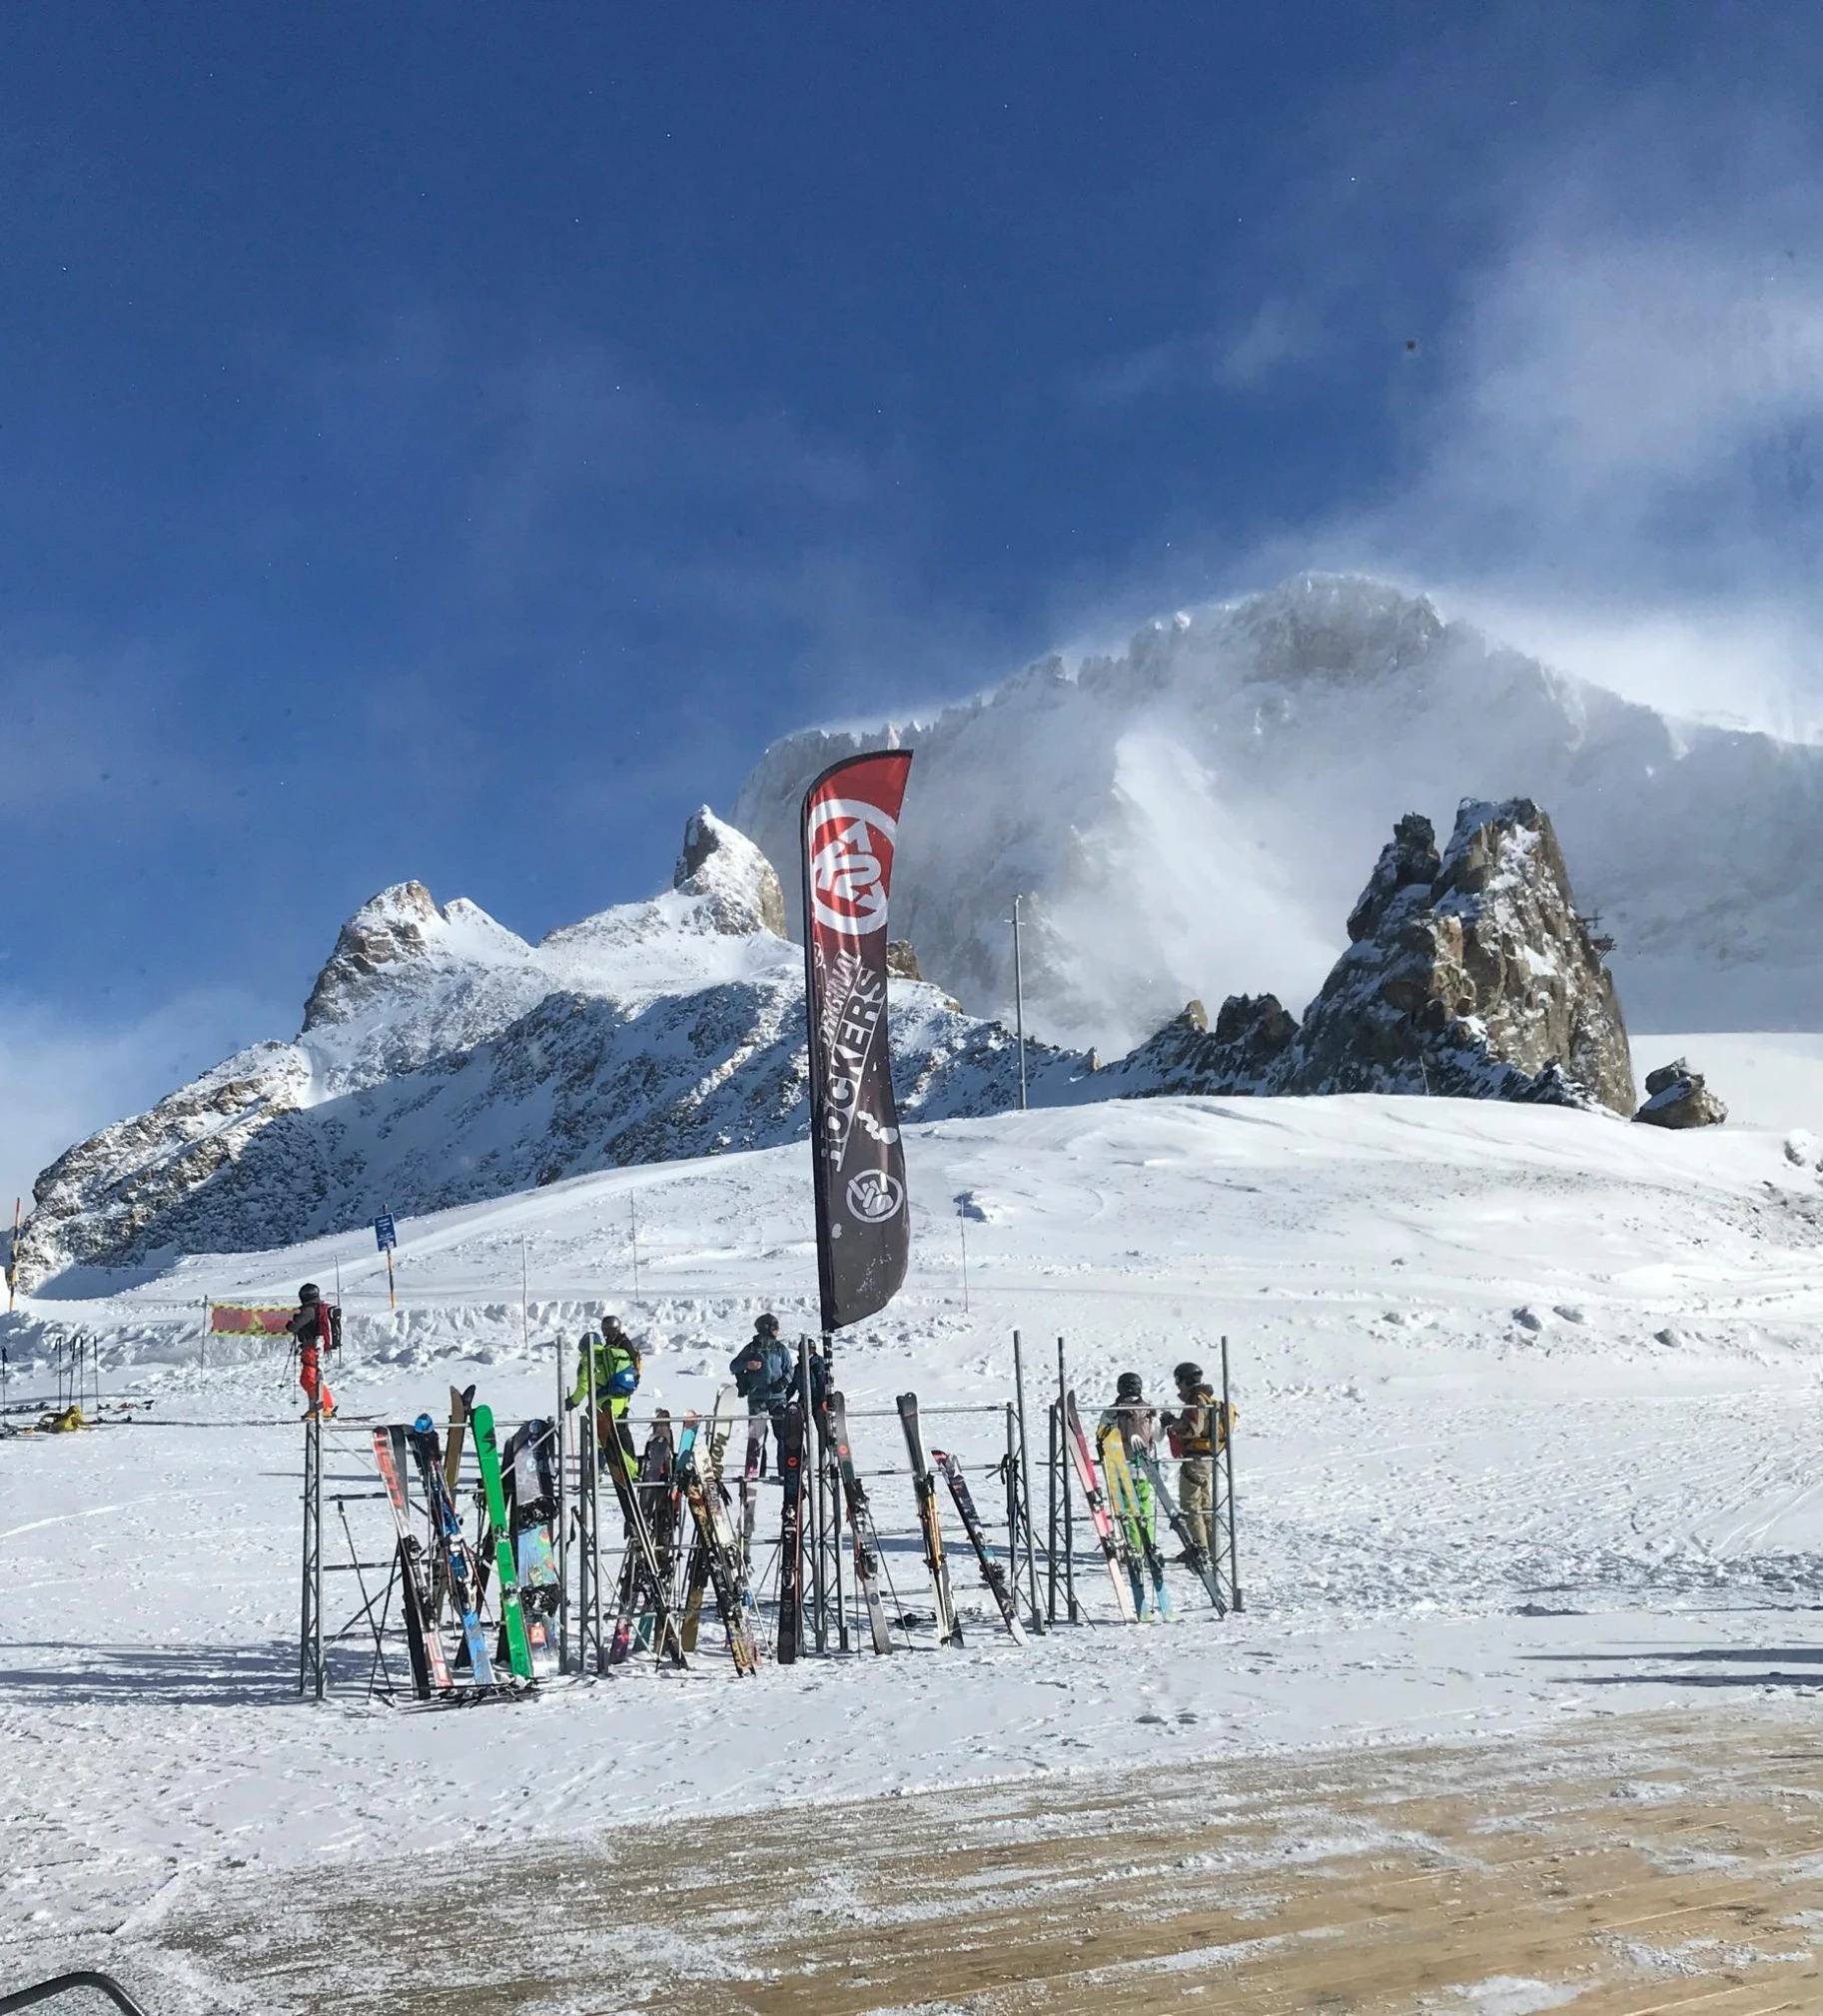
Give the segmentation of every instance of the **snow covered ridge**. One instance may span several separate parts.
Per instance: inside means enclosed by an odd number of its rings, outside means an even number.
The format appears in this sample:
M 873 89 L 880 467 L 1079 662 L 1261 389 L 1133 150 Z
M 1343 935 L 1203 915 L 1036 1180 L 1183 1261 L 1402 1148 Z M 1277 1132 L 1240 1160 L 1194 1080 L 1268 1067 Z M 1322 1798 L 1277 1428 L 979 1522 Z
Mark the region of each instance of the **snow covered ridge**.
M 1007 918 L 1016 891 L 1028 897 L 1027 1020 L 1055 1040 L 1120 1052 L 1151 1033 L 1189 998 L 1274 991 L 1298 1010 L 1313 996 L 1344 946 L 1341 930 L 1362 869 L 1396 818 L 1414 806 L 1453 806 L 1467 789 L 1493 801 L 1526 796 L 1549 807 L 1583 902 L 1613 938 L 1617 991 L 1635 1028 L 1811 1029 L 1823 980 L 1823 749 L 1671 719 L 1546 667 L 1384 582 L 1306 574 L 1245 602 L 1197 609 L 1146 625 L 1120 654 L 1041 660 L 932 720 L 793 734 L 765 751 L 731 812 L 782 870 L 792 858 L 794 809 L 805 782 L 825 765 L 860 747 L 917 742 L 894 892 L 894 919 L 971 1013 L 1006 1014 L 1013 996 Z
M 771 1146 L 804 1138 L 807 1116 L 802 959 L 778 931 L 785 913 L 777 878 L 756 847 L 705 809 L 692 816 L 671 890 L 650 902 L 608 911 L 529 946 L 467 903 L 441 908 L 417 882 L 386 890 L 349 921 L 312 992 L 300 1036 L 240 1053 L 153 1108 L 72 1148 L 39 1178 L 21 1247 L 20 1280 L 32 1289 L 78 1268 L 153 1267 L 178 1254 L 259 1251 L 362 1225 L 383 1209 L 421 1215 L 611 1168 Z M 1039 1107 L 1171 1093 L 1424 1093 L 1633 1110 L 1628 1044 L 1597 942 L 1577 912 L 1548 817 L 1523 799 L 1497 807 L 1465 802 L 1443 855 L 1420 814 L 1403 817 L 1349 918 L 1350 945 L 1299 1027 L 1273 996 L 1228 1000 L 1212 1036 L 1197 1003 L 1128 1057 L 1104 1069 L 1093 1055 L 1028 1044 L 1029 1096 Z M 1007 1028 L 965 1016 L 899 945 L 893 964 L 891 1039 L 900 1110 L 909 1121 L 992 1115 L 1016 1104 L 1017 1062 Z
M 772 1145 L 802 1138 L 806 1124 L 802 955 L 780 935 L 785 910 L 776 875 L 752 843 L 704 808 L 690 818 L 672 888 L 648 902 L 616 907 L 529 945 L 467 901 L 440 907 L 419 882 L 384 890 L 347 923 L 311 994 L 299 1036 L 242 1051 L 157 1104 L 73 1147 L 39 1177 L 20 1249 L 20 1282 L 30 1290 L 78 1267 L 147 1268 L 174 1254 L 263 1250 L 364 1223 L 383 1208 L 420 1213 L 492 1198 L 602 1168 Z M 1016 1101 L 1017 1065 L 1007 1030 L 966 1016 L 934 985 L 895 980 L 890 1031 L 905 1114 L 934 1120 L 1003 1110 Z M 1039 1093 L 1083 1071 L 1086 1061 L 1039 1048 L 1028 1060 Z

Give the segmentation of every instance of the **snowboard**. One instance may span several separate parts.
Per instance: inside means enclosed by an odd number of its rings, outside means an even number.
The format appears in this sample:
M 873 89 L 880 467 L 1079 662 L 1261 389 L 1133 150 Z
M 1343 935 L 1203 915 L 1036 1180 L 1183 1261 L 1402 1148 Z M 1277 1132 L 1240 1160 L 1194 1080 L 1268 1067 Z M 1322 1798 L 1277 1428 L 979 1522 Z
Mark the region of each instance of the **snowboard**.
M 776 1657 L 781 1664 L 795 1662 L 802 1648 L 803 1515 L 807 1479 L 804 1461 L 807 1432 L 802 1409 L 793 1402 L 778 1419 L 779 1464 L 783 1493 L 780 1535 L 780 1553 Z

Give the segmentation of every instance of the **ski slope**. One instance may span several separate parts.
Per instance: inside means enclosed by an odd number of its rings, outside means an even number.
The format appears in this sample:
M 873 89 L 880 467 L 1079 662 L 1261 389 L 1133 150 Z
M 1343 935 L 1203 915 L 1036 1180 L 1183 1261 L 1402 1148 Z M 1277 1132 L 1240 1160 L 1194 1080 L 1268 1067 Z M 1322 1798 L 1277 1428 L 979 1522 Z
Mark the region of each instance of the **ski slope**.
M 286 1299 L 303 1278 L 342 1284 L 352 1341 L 335 1379 L 346 1417 L 410 1418 L 472 1379 L 504 1422 L 555 1402 L 557 1340 L 607 1304 L 647 1341 L 642 1407 L 705 1408 L 762 1307 L 801 1327 L 814 1303 L 806 1151 L 793 1147 L 615 1172 L 401 1224 L 397 1315 L 376 1254 L 351 1237 L 265 1254 L 193 1258 L 106 1301 L 31 1302 L 6 1327 L 14 1400 L 50 1389 L 54 1326 L 95 1328 L 111 1402 L 142 1401 L 130 1425 L 0 1444 L 0 1740 L 15 1763 L 3 1867 L 9 1966 L 157 1946 L 160 1924 L 203 1908 L 221 1871 L 285 1871 L 535 1839 L 601 1843 L 623 1822 L 1123 1764 L 1144 1775 L 1174 1759 L 1521 1732 L 1601 1709 L 1701 1704 L 1809 1685 L 1777 1651 L 1813 1633 L 1823 1497 L 1814 1462 L 1823 1308 L 1823 1190 L 1810 1137 L 1736 1127 L 1678 1136 L 1561 1109 L 1366 1098 L 1115 1103 L 908 1129 L 916 1256 L 907 1289 L 883 1320 L 841 1340 L 837 1362 L 903 1600 L 922 1584 L 891 1397 L 915 1389 L 926 1410 L 1003 1403 L 1021 1330 L 1033 1413 L 1053 1384 L 1060 1335 L 1086 1412 L 1131 1367 L 1161 1399 L 1177 1359 L 1234 1353 L 1245 1615 L 1216 1621 L 1181 1575 L 1177 1624 L 1063 1629 L 1019 1650 L 994 1629 L 972 1568 L 956 1567 L 971 1626 L 966 1649 L 808 1662 L 743 1683 L 711 1652 L 680 1678 L 640 1666 L 599 1684 L 550 1684 L 535 1702 L 450 1713 L 296 1701 L 298 1394 L 260 1347 L 220 1346 L 199 1364 L 200 1298 Z M 957 1450 L 991 1510 L 1003 1419 L 955 1415 L 930 1440 Z M 208 2007 L 208 1982 L 171 1974 L 166 2007 Z M 1092 1616 L 1112 1615 L 1084 1553 L 1077 1583 Z M 335 1473 L 364 1489 L 352 1437 Z M 354 1502 L 350 1523 L 374 1540 L 372 1503 Z

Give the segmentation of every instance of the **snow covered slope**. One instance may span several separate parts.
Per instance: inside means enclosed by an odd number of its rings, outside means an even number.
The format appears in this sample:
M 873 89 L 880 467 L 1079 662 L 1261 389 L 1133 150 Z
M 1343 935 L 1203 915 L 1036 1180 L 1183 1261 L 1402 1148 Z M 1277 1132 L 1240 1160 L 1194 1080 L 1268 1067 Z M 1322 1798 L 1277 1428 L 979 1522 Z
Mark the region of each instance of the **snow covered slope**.
M 584 1170 L 796 1140 L 806 1130 L 802 955 L 778 934 L 784 911 L 775 876 L 753 845 L 705 809 L 691 818 L 673 888 L 648 902 L 611 909 L 530 946 L 468 902 L 439 906 L 421 883 L 387 889 L 348 923 L 314 988 L 298 1038 L 244 1050 L 143 1113 L 74 1146 L 40 1177 L 21 1247 L 21 1281 L 35 1286 L 75 1268 L 145 1265 L 161 1254 L 283 1246 L 305 1235 L 363 1224 L 381 1210 L 425 1211 L 546 1184 Z M 964 1016 L 934 985 L 896 979 L 891 998 L 892 1041 L 904 1111 L 925 1117 L 993 1111 L 1015 1101 L 1017 1068 L 1007 1031 Z M 1028 1060 L 1039 1085 L 1080 1067 L 1057 1053 L 1038 1051 Z
M 341 1269 L 351 1320 L 335 1473 L 362 1494 L 361 1419 L 409 1420 L 472 1379 L 504 1423 L 554 1406 L 558 1340 L 611 1304 L 647 1348 L 638 1411 L 703 1409 L 763 1306 L 795 1330 L 815 1296 L 805 1155 L 794 1147 L 608 1172 L 401 1223 L 399 1314 L 365 1231 L 276 1252 L 193 1258 L 104 1303 L 33 1303 L 1 1326 L 18 1400 L 55 1391 L 45 1352 L 53 1319 L 99 1333 L 109 1394 L 144 1404 L 95 1433 L 6 1442 L 0 1471 L 1 1742 L 17 1757 L 0 1876 L 20 1950 L 70 1966 L 138 1951 L 149 1927 L 193 1920 L 231 1865 L 285 1877 L 402 1855 L 375 1883 L 419 1882 L 426 1839 L 456 1843 L 463 1881 L 482 1846 L 613 1840 L 629 1812 L 652 1818 L 1099 1766 L 1152 1770 L 1279 1749 L 1533 1732 L 1626 1704 L 1736 1715 L 1755 1689 L 1813 1685 L 1812 1622 L 1823 1521 L 1816 1470 L 1817 1323 L 1823 1319 L 1823 1189 L 1781 1135 L 1730 1128 L 1677 1136 L 1564 1109 L 1356 1095 L 1329 1099 L 1139 1101 L 921 1125 L 907 1131 L 914 1253 L 905 1293 L 836 1348 L 855 1444 L 901 1600 L 925 1586 L 893 1395 L 913 1389 L 941 1425 L 993 1519 L 1017 1327 L 1040 1459 L 1060 1336 L 1078 1392 L 1098 1403 L 1131 1367 L 1156 1399 L 1173 1363 L 1233 1346 L 1245 1614 L 1217 1621 L 1176 1569 L 1182 1624 L 1120 1629 L 1083 1521 L 1075 1576 L 1091 1625 L 1010 1644 L 966 1562 L 954 1576 L 970 1629 L 965 1652 L 816 1659 L 736 1683 L 710 1640 L 682 1683 L 635 1660 L 609 1684 L 549 1684 L 535 1707 L 447 1715 L 375 1712 L 361 1698 L 373 1652 L 359 1631 L 335 1651 L 343 1692 L 323 1711 L 297 1703 L 299 1395 L 277 1351 L 234 1343 L 198 1365 L 197 1297 L 274 1298 Z M 392 1544 L 386 1504 L 358 1495 L 345 1508 L 370 1560 Z M 161 2009 L 224 2005 L 182 1974 Z M 626 1221 L 638 1204 L 641 1296 L 633 1298 Z M 966 1303 L 955 1197 L 970 1199 Z M 361 1600 L 342 1577 L 336 1621 Z
M 1366 862 L 1398 816 L 1419 810 L 1445 826 L 1460 798 L 1530 796 L 1551 811 L 1583 911 L 1602 913 L 1623 1008 L 1633 1027 L 1812 1028 L 1823 972 L 1823 750 L 1674 720 L 1548 668 L 1387 585 L 1353 577 L 1301 576 L 1262 596 L 1149 624 L 1120 655 L 1044 659 L 930 721 L 791 735 L 768 750 L 743 787 L 732 816 L 780 865 L 790 858 L 795 802 L 810 775 L 852 749 L 888 741 L 916 746 L 894 894 L 895 913 L 932 971 L 975 1013 L 1004 1013 L 1012 995 L 1007 919 L 1015 891 L 1037 892 L 1027 950 L 1027 1008 L 1048 1036 L 1117 1054 L 1148 1035 L 1189 999 L 1272 991 L 1296 1010 L 1316 989 L 1345 943 L 1342 927 Z

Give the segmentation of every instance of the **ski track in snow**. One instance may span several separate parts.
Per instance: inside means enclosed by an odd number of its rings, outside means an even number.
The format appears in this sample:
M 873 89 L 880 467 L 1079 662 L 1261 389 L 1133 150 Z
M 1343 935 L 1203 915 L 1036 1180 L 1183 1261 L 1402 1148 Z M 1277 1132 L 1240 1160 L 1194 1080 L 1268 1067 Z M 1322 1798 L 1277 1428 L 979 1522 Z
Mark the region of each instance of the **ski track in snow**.
M 1176 1625 L 1062 1629 L 1019 1650 L 995 1629 L 971 1562 L 954 1561 L 968 1647 L 805 1663 L 737 1682 L 710 1640 L 686 1676 L 635 1665 L 602 1682 L 549 1684 L 535 1701 L 449 1714 L 366 1704 L 361 1640 L 338 1650 L 339 1695 L 324 1709 L 297 1701 L 299 1396 L 270 1348 L 221 1344 L 198 1366 L 198 1298 L 281 1299 L 303 1278 L 343 1279 L 352 1343 L 334 1379 L 347 1416 L 407 1420 L 473 1379 L 503 1422 L 554 1404 L 553 1340 L 608 1300 L 648 1341 L 643 1405 L 705 1409 L 759 1308 L 801 1326 L 815 1294 L 801 1149 L 609 1174 L 401 1226 L 399 1315 L 386 1312 L 383 1269 L 352 1240 L 180 1265 L 106 1303 L 32 1305 L 6 1328 L 15 1400 L 55 1396 L 49 1325 L 100 1330 L 109 1399 L 153 1401 L 122 1426 L 0 1445 L 0 1736 L 12 1761 L 4 1920 L 33 1943 L 104 1932 L 206 1895 L 211 1871 L 604 1833 L 630 1820 L 1133 1765 L 1136 1787 L 1174 1758 L 1485 1737 L 1586 1714 L 1804 1692 L 1823 1681 L 1816 1435 L 1823 1300 L 1823 1191 L 1774 1133 L 1670 1136 L 1581 1114 L 1418 1101 L 1152 1102 L 908 1129 L 917 1257 L 903 1297 L 838 1351 L 841 1380 L 901 1601 L 921 1603 L 923 1577 L 892 1395 L 913 1387 L 994 1516 L 1003 1418 L 933 1412 L 1010 1395 L 1013 1325 L 1022 1328 L 1041 1518 L 1043 1423 L 1061 1333 L 1086 1416 L 1130 1365 L 1162 1401 L 1172 1363 L 1234 1343 L 1245 1615 L 1216 1621 L 1182 1574 Z M 384 1558 L 391 1522 L 371 1497 L 346 1508 L 365 1559 Z M 354 1435 L 334 1445 L 328 1492 L 376 1490 Z M 1080 1553 L 1076 1586 L 1092 1615 L 1110 1614 L 1100 1561 Z M 948 1199 L 970 1194 L 968 1309 Z M 638 1197 L 642 1308 L 631 1307 L 626 1202 Z M 332 1619 L 357 1609 L 352 1575 L 331 1578 Z M 332 1560 L 345 1550 L 335 1506 L 325 1513 Z M 532 1304 L 521 1331 L 521 1238 Z

